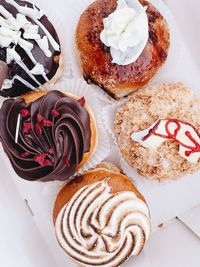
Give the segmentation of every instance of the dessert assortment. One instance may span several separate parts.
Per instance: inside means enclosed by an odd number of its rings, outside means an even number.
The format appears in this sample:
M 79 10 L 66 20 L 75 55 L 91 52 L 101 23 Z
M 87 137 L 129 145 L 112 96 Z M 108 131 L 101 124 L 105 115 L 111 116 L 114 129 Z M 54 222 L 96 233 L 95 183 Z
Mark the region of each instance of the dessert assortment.
M 167 23 L 160 13 L 149 1 L 127 0 L 99 0 L 91 4 L 83 13 L 80 18 L 76 31 L 76 42 L 79 60 L 83 75 L 86 81 L 96 84 L 114 98 L 118 99 L 128 95 L 133 92 L 142 87 L 155 75 L 157 71 L 166 60 L 170 43 L 170 35 Z
M 17 175 L 23 179 L 34 182 L 64 181 L 54 204 L 53 219 L 57 241 L 63 250 L 80 266 L 120 267 L 130 256 L 139 256 L 151 234 L 151 218 L 147 202 L 131 180 L 115 165 L 109 162 L 103 162 L 89 168 L 86 164 L 98 150 L 98 124 L 103 124 L 103 119 L 97 121 L 94 112 L 94 105 L 92 109 L 83 94 L 81 97 L 66 90 L 58 89 L 46 90 L 44 84 L 54 84 L 62 74 L 63 59 L 60 41 L 55 28 L 43 11 L 34 4 L 26 1 L 12 0 L 1 0 L 0 5 L 0 96 L 10 98 L 3 101 L 0 111 L 0 140 L 5 153 Z M 97 0 L 87 7 L 80 16 L 74 36 L 76 40 L 76 50 L 83 76 L 86 81 L 97 85 L 115 99 L 118 109 L 112 121 L 121 155 L 136 172 L 150 180 L 162 181 L 173 180 L 200 170 L 200 98 L 194 95 L 192 90 L 181 83 L 167 83 L 143 87 L 151 80 L 167 59 L 170 45 L 170 32 L 165 18 L 149 0 Z M 91 101 L 96 96 L 91 94 Z M 120 101 L 124 97 L 128 98 Z
M 4 74 L 1 78 L 0 85 L 0 95 L 6 97 L 12 97 L 19 96 L 41 86 L 46 83 L 55 82 L 60 76 L 62 72 L 62 60 L 60 43 L 55 28 L 46 16 L 44 12 L 34 5 L 26 1 L 10 0 L 2 0 L 0 3 L 0 65 L 0 69 L 3 69 Z
M 131 255 L 136 256 L 140 253 L 149 237 L 151 232 L 151 226 L 149 209 L 143 197 L 128 178 L 117 170 L 116 167 L 109 163 L 102 163 L 100 166 L 77 177 L 70 183 L 65 185 L 58 194 L 55 204 L 53 217 L 54 217 L 56 237 L 60 245 L 67 254 L 81 266 L 101 266 L 112 267 L 121 266 Z

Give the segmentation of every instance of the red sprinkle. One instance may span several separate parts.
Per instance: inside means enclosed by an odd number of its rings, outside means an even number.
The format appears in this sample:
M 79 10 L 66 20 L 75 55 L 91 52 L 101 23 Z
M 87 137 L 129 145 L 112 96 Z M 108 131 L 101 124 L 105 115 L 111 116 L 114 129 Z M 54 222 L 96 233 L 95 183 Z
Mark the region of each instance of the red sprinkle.
M 42 166 L 46 166 L 43 164 L 45 164 L 45 160 L 47 156 L 47 155 L 45 152 L 44 154 L 40 154 L 34 157 L 34 161 L 37 163 L 38 163 Z
M 37 117 L 37 121 L 40 125 L 41 124 L 44 118 L 45 117 L 41 116 L 38 112 Z
M 50 160 L 45 160 L 44 162 L 44 166 L 47 166 L 52 167 L 53 166 L 53 162 Z
M 42 166 L 53 166 L 53 162 L 50 160 L 46 159 L 47 156 L 49 156 L 45 153 L 41 154 L 40 154 L 34 157 L 34 161 L 37 163 L 38 163 Z
M 84 97 L 81 98 L 77 101 L 82 105 L 80 106 L 84 106 L 86 102 Z
M 42 128 L 40 124 L 38 123 L 36 123 L 35 127 L 35 131 L 37 135 L 41 135 L 42 133 Z
M 23 132 L 24 134 L 28 134 L 30 132 L 31 128 L 31 122 L 24 122 L 23 127 Z
M 49 154 L 52 155 L 54 154 L 54 150 L 52 146 L 49 150 Z
M 44 118 L 42 122 L 42 126 L 49 127 L 50 127 L 54 124 L 52 122 Z
M 30 115 L 30 111 L 27 109 L 22 109 L 21 111 L 20 109 L 20 113 L 22 117 L 23 119 L 24 117 L 24 119 L 29 117 Z
M 69 161 L 68 160 L 67 158 L 65 162 L 65 163 L 68 168 L 70 168 L 71 165 Z
M 53 117 L 55 117 L 59 116 L 59 113 L 57 109 L 52 109 L 50 113 Z
M 41 125 L 41 126 L 50 127 L 54 124 L 53 123 L 42 116 L 38 113 L 37 116 L 37 123 Z
M 29 152 L 25 152 L 21 154 L 21 155 L 22 158 L 26 158 L 31 155 L 30 154 Z
M 35 126 L 35 131 L 37 135 L 41 135 L 42 133 L 42 126 L 47 127 L 52 127 L 53 123 L 42 116 L 38 113 L 37 116 L 37 122 Z

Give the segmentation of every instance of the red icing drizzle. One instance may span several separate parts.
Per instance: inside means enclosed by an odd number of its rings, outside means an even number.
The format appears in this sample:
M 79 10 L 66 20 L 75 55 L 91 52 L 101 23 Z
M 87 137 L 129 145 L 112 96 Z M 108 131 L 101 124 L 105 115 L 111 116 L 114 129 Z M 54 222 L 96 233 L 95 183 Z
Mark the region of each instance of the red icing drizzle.
M 189 150 L 185 152 L 185 156 L 189 157 L 192 153 L 200 152 L 200 144 L 192 135 L 190 131 L 186 131 L 185 134 L 190 140 L 194 145 L 195 146 L 191 146 L 184 143 L 177 137 L 178 134 L 181 129 L 181 123 L 189 126 L 194 129 L 198 136 L 200 136 L 196 129 L 191 125 L 187 123 L 173 119 L 167 119 L 165 125 L 165 129 L 167 133 L 167 135 L 164 135 L 156 132 L 162 120 L 159 120 L 153 128 L 149 130 L 149 132 L 146 136 L 142 138 L 142 141 L 144 141 L 148 139 L 149 137 L 153 135 L 161 137 L 165 139 L 171 139 L 175 141 L 180 145 L 188 149 Z M 169 126 L 171 123 L 175 123 L 177 127 L 176 128 L 173 133 L 170 132 L 169 127 Z

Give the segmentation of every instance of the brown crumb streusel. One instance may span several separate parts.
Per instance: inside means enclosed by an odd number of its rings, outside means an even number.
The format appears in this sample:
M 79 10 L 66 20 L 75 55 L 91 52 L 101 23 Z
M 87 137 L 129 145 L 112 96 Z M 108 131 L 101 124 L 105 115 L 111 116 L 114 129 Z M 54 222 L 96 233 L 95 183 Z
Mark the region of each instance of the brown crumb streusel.
M 172 140 L 165 141 L 158 149 L 158 151 L 165 159 L 165 163 L 158 153 L 144 147 L 138 143 L 131 140 L 131 134 L 135 132 L 141 131 L 149 127 L 158 119 L 172 118 L 184 121 L 192 124 L 200 133 L 200 98 L 195 97 L 193 91 L 180 83 L 176 83 L 174 84 L 163 84 L 149 87 L 139 91 L 131 96 L 122 107 L 119 108 L 116 114 L 115 125 L 115 131 L 121 152 L 126 161 L 141 175 L 146 177 L 149 179 L 155 179 L 161 181 L 168 179 L 172 179 L 175 180 L 185 175 L 197 172 L 200 168 L 200 160 L 195 165 L 189 162 L 178 154 L 179 145 Z

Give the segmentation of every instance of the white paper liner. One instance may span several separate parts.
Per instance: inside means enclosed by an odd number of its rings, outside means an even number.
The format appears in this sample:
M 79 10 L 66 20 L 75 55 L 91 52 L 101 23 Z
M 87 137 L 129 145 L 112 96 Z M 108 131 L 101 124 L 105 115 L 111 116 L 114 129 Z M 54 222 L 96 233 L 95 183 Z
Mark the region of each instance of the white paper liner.
M 61 68 L 61 75 L 58 80 L 54 82 L 50 80 L 49 84 L 55 84 L 67 78 L 72 78 L 72 70 L 71 65 L 68 48 L 67 48 L 66 44 L 67 36 L 67 32 L 63 18 L 56 13 L 56 10 L 53 10 L 48 4 L 47 6 L 47 2 L 40 0 L 31 0 L 30 2 L 36 5 L 39 9 L 44 10 L 45 14 L 54 27 L 57 33 L 60 42 L 61 50 L 61 54 L 63 62 L 62 61 L 63 65 Z M 41 88 L 37 88 L 38 90 Z
M 171 82 L 179 80 L 183 77 L 186 81 L 188 78 L 181 74 L 176 71 L 174 73 L 174 69 L 176 69 L 176 63 L 181 61 L 181 56 L 184 52 L 182 50 L 182 46 L 180 42 L 180 35 L 177 29 L 176 21 L 175 21 L 171 12 L 167 6 L 163 1 L 159 0 L 151 0 L 150 2 L 157 8 L 167 21 L 170 31 L 170 46 L 169 51 L 168 58 L 165 64 L 161 67 L 153 78 L 149 83 L 150 84 L 165 82 Z M 70 58 L 72 65 L 73 76 L 81 78 L 82 75 L 77 57 L 75 38 L 76 29 L 80 16 L 85 9 L 94 1 L 92 0 L 84 0 L 80 1 L 78 0 L 74 0 L 74 8 L 70 10 L 69 29 L 69 49 L 71 57 Z M 117 102 L 107 95 L 102 89 L 95 85 L 90 85 L 95 92 L 99 98 L 111 104 Z

